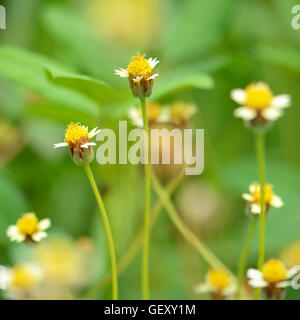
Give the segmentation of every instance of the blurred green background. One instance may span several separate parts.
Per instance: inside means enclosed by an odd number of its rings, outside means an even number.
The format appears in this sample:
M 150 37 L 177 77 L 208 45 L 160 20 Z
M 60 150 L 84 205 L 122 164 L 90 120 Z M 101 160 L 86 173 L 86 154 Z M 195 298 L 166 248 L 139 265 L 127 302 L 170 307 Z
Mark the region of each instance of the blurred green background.
M 127 82 L 114 75 L 114 69 L 127 66 L 130 57 L 139 51 L 147 53 L 147 57 L 159 57 L 160 63 L 157 68 L 160 75 L 155 84 L 152 100 L 165 104 L 180 100 L 196 104 L 198 108 L 193 127 L 205 129 L 205 170 L 201 176 L 186 177 L 173 198 L 179 212 L 186 222 L 235 273 L 249 223 L 241 194 L 247 192 L 249 184 L 258 179 L 253 135 L 244 126 L 241 120 L 233 117 L 233 111 L 236 105 L 229 97 L 231 89 L 246 86 L 249 82 L 261 80 L 269 84 L 275 94 L 286 93 L 292 95 L 292 107 L 276 122 L 267 135 L 267 181 L 275 186 L 275 191 L 285 202 L 284 208 L 270 210 L 267 222 L 266 257 L 280 257 L 282 250 L 300 239 L 300 170 L 299 127 L 300 32 L 291 28 L 292 8 L 298 2 L 290 0 L 113 0 L 9 0 L 0 2 L 7 8 L 7 29 L 0 32 L 0 265 L 12 265 L 27 258 L 23 253 L 24 247 L 9 242 L 5 234 L 8 224 L 14 224 L 22 212 L 34 211 L 39 218 L 50 217 L 53 225 L 48 234 L 62 234 L 68 238 L 91 237 L 94 248 L 93 266 L 85 272 L 93 275 L 92 284 L 106 274 L 110 267 L 105 235 L 93 195 L 83 170 L 73 164 L 66 150 L 54 150 L 52 144 L 63 141 L 65 125 L 74 120 L 92 127 L 117 128 L 119 119 L 127 119 L 128 107 L 138 104 L 130 95 Z M 205 297 L 193 294 L 193 287 L 203 280 L 207 267 L 197 253 L 184 242 L 164 212 L 158 220 L 151 234 L 151 297 L 158 299 L 199 299 Z M 129 165 L 98 165 L 95 160 L 92 166 L 110 216 L 118 257 L 124 253 L 143 222 L 143 172 L 140 167 Z M 141 297 L 140 272 L 140 254 L 120 277 L 120 298 L 137 299 Z M 249 266 L 256 267 L 258 247 L 256 234 L 249 258 Z M 110 298 L 110 287 L 99 290 L 98 298 Z M 287 298 L 300 299 L 300 293 L 289 289 Z M 152 203 L 157 199 L 153 191 Z

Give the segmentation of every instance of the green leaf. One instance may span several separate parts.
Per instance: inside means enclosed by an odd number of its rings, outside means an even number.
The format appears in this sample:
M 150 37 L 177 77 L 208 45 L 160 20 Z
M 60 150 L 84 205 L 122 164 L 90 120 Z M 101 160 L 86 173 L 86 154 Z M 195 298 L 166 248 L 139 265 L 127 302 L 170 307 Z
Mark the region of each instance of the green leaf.
M 106 104 L 117 102 L 120 99 L 115 91 L 108 86 L 107 84 L 102 81 L 83 75 L 77 75 L 58 72 L 50 71 L 52 70 L 47 70 L 47 72 L 49 79 L 59 86 L 71 89 L 77 92 L 79 92 L 95 101 L 97 103 L 101 105 Z
M 268 45 L 263 45 L 258 47 L 255 51 L 255 56 L 256 54 L 257 58 L 265 62 L 274 64 L 274 65 L 288 69 L 295 72 L 300 72 L 300 55 L 298 51 L 294 49 L 285 47 L 279 47 Z
M 2 46 L 0 49 L 0 75 L 32 91 L 49 102 L 66 107 L 72 110 L 80 111 L 91 116 L 99 116 L 99 109 L 97 105 L 89 99 L 74 91 L 57 86 L 49 81 L 48 81 L 45 68 L 49 68 L 52 70 L 58 70 L 65 71 L 66 69 L 58 64 L 58 63 L 42 55 L 19 48 L 14 47 Z
M 24 196 L 17 186 L 2 172 L 0 172 L 0 242 L 5 244 L 8 240 L 6 233 L 8 226 L 16 223 L 17 219 L 21 216 L 21 214 L 27 211 L 28 207 Z
M 153 93 L 151 97 L 152 100 L 160 99 L 166 96 L 182 91 L 194 89 L 212 89 L 214 85 L 214 81 L 210 75 L 204 73 L 192 72 L 186 72 L 186 70 L 183 70 L 175 72 L 170 72 L 164 75 L 159 81 L 155 81 Z

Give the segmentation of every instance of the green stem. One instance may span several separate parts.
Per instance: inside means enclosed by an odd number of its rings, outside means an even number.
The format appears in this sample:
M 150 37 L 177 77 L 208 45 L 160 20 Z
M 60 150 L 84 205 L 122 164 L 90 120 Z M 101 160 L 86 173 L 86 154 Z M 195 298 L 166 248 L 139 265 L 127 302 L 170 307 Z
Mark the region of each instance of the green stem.
M 261 211 L 260 214 L 260 224 L 259 245 L 258 268 L 258 270 L 262 270 L 264 262 L 265 246 L 265 212 L 265 182 L 265 152 L 264 133 L 258 133 L 256 137 L 256 148 L 260 179 L 260 193 L 261 191 L 260 200 Z M 260 293 L 261 289 L 256 287 L 254 297 L 255 301 L 260 299 Z
M 132 241 L 129 247 L 117 263 L 118 276 L 119 275 L 124 272 L 131 263 L 138 253 L 142 247 L 143 239 L 144 229 L 143 227 L 137 234 Z M 94 297 L 104 286 L 108 285 L 111 281 L 112 277 L 111 272 L 105 276 L 94 286 L 89 289 L 84 296 L 85 300 Z M 150 217 L 150 231 L 162 211 L 163 205 L 160 199 L 155 204 L 151 212 Z M 183 179 L 185 175 L 185 169 L 183 169 L 180 174 L 173 179 L 167 186 L 167 191 L 169 195 L 173 193 Z
M 84 167 L 95 196 L 101 213 L 103 219 L 107 237 L 109 246 L 110 256 L 111 261 L 112 279 L 112 299 L 114 300 L 118 300 L 118 284 L 117 273 L 116 258 L 113 238 L 108 218 L 105 207 L 98 189 L 94 178 L 93 174 L 89 165 L 84 166 Z
M 145 203 L 144 226 L 144 238 L 143 245 L 142 268 L 142 294 L 144 300 L 149 300 L 149 240 L 149 223 L 150 203 L 151 181 L 151 167 L 149 161 L 148 150 L 149 152 L 148 145 L 148 134 L 149 132 L 148 127 L 148 123 L 146 103 L 146 99 L 144 97 L 141 101 L 143 120 L 144 130 L 146 131 L 146 135 L 144 143 L 144 151 L 147 155 L 145 166 Z
M 168 194 L 160 184 L 156 176 L 152 173 L 151 177 L 152 179 L 153 187 L 155 191 L 163 203 L 170 218 L 176 227 L 180 232 L 184 238 L 188 241 L 190 245 L 196 249 L 207 263 L 210 266 L 215 269 L 221 269 L 226 270 L 231 273 L 225 265 L 205 246 L 193 233 L 184 223 L 180 218 L 173 204 L 170 199 Z
M 239 299 L 243 280 L 245 273 L 248 255 L 251 244 L 258 219 L 254 217 L 251 224 L 242 253 L 239 264 L 237 278 L 238 276 L 238 284 L 235 299 Z

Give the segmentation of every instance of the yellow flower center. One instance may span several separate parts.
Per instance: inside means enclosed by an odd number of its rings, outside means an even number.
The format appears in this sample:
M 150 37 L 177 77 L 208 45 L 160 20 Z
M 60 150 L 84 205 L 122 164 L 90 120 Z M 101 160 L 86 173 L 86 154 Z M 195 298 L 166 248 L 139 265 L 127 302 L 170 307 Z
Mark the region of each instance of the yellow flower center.
M 27 235 L 29 236 L 33 234 L 38 231 L 39 227 L 38 224 L 38 220 L 34 214 L 33 213 L 29 213 L 24 215 L 23 216 L 23 217 L 19 219 L 18 218 L 17 225 L 18 229 L 21 234 Z
M 65 142 L 67 142 L 69 146 L 72 145 L 74 145 L 78 143 L 88 141 L 88 132 L 87 128 L 86 128 L 79 123 L 73 124 L 75 123 L 70 123 L 72 124 L 69 124 L 66 130 L 65 137 Z
M 207 280 L 209 284 L 210 285 L 215 288 L 219 290 L 222 290 L 229 286 L 231 281 L 230 282 L 230 277 L 228 273 L 226 271 L 222 270 L 210 270 L 207 275 Z
M 271 104 L 273 98 L 273 94 L 272 92 L 266 84 L 262 83 L 257 83 L 255 84 L 251 84 L 247 86 L 245 90 L 246 96 L 246 98 L 245 105 L 251 108 L 258 110 L 262 110 L 269 107 Z
M 264 264 L 262 271 L 263 275 L 263 277 L 267 282 L 272 283 L 276 283 L 282 281 L 284 281 L 287 277 L 287 271 L 285 267 L 281 261 L 277 260 L 269 260 L 268 262 Z
M 127 69 L 128 73 L 131 78 L 142 77 L 146 79 L 152 76 L 152 68 L 150 64 L 146 58 L 145 60 L 145 55 L 142 55 L 138 53 L 136 56 L 132 57 Z
M 20 288 L 25 289 L 33 287 L 38 283 L 38 280 L 35 274 L 30 270 L 28 266 L 24 265 L 19 265 L 12 268 L 12 285 L 13 285 Z
M 161 108 L 160 107 L 157 103 L 149 102 L 147 104 L 147 117 L 149 122 L 151 122 L 156 121 L 159 116 L 161 112 Z M 142 110 L 140 106 L 139 111 L 139 115 L 142 119 Z
M 264 199 L 266 204 L 269 205 L 271 202 L 274 195 L 273 188 L 273 186 L 269 184 L 268 183 L 265 187 L 265 192 Z M 255 190 L 253 194 L 255 199 L 255 202 L 259 204 L 260 204 L 261 196 L 260 185 L 257 184 L 255 188 Z

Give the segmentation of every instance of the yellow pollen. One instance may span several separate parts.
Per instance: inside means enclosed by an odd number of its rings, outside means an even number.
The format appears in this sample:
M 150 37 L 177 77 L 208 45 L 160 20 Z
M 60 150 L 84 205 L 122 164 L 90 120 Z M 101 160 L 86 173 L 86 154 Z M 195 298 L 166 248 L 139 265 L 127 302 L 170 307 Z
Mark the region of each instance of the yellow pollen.
M 12 285 L 13 285 L 20 288 L 25 289 L 33 287 L 38 283 L 38 280 L 34 274 L 30 270 L 27 265 L 18 265 L 12 268 Z
M 270 260 L 264 264 L 262 271 L 263 275 L 263 277 L 267 282 L 271 283 L 275 283 L 286 280 L 287 276 L 287 271 L 284 265 L 281 261 L 273 259 L 274 260 Z
M 130 77 L 134 78 L 143 76 L 146 79 L 152 76 L 152 68 L 150 64 L 146 58 L 145 60 L 145 55 L 142 55 L 138 53 L 136 56 L 132 57 L 127 69 L 128 72 Z
M 224 289 L 230 285 L 230 277 L 228 273 L 226 271 L 222 270 L 210 270 L 207 275 L 207 280 L 209 284 L 210 285 L 215 288 L 219 290 L 223 290 Z
M 273 94 L 272 92 L 266 84 L 262 83 L 257 83 L 255 84 L 251 84 L 247 86 L 245 90 L 246 96 L 246 98 L 245 105 L 251 108 L 258 110 L 262 110 L 269 107 L 271 104 L 273 98 Z
M 88 141 L 88 132 L 87 128 L 86 128 L 79 123 L 73 124 L 75 123 L 70 123 L 72 124 L 69 124 L 66 130 L 65 137 L 65 142 L 69 143 L 68 144 L 68 145 L 72 145 L 82 142 Z
M 22 218 L 18 219 L 17 224 L 18 229 L 20 233 L 25 235 L 30 236 L 39 230 L 38 221 L 38 220 L 34 214 L 32 213 L 26 213 L 28 214 L 24 214 Z

